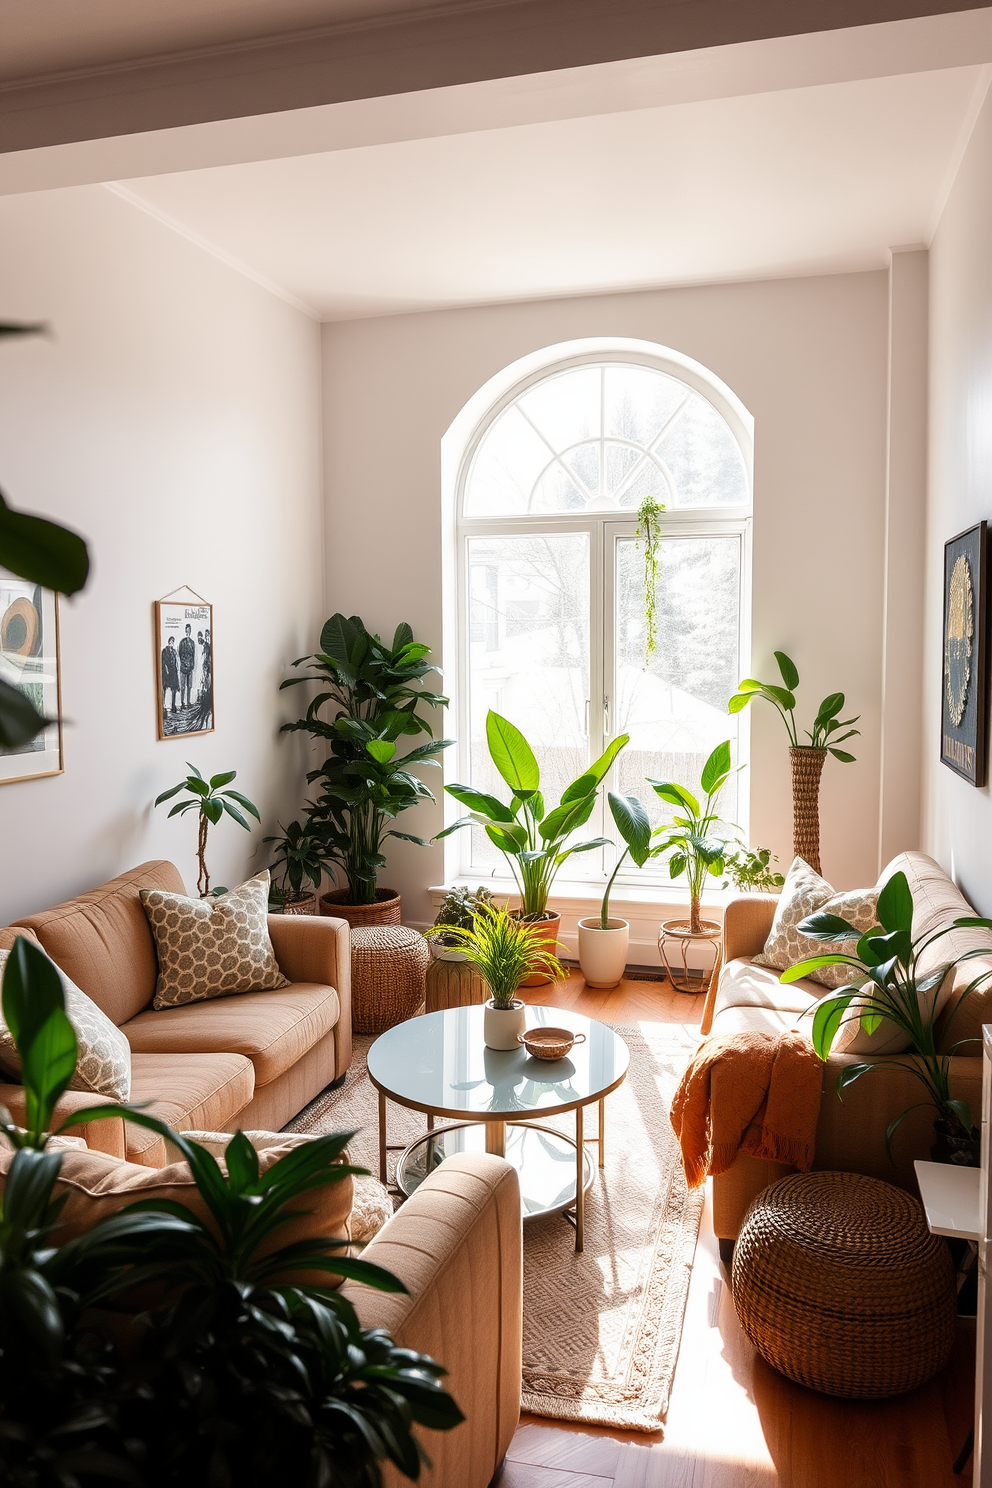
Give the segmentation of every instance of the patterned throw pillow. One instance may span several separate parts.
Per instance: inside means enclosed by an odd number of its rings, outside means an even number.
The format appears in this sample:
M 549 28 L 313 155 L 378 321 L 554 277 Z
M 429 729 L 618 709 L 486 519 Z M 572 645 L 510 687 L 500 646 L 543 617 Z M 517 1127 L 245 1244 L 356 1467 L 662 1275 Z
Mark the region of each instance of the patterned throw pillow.
M 77 1070 L 70 1084 L 70 1089 L 98 1093 L 110 1099 L 123 1102 L 129 1100 L 131 1081 L 131 1054 L 126 1036 L 87 995 L 56 967 L 63 987 L 66 1013 L 76 1033 L 78 1052 Z M 0 1012 L 0 1070 L 20 1080 L 21 1064 L 12 1036 Z M 0 977 L 9 952 L 0 949 Z
M 232 994 L 277 989 L 290 984 L 277 965 L 267 926 L 269 874 L 265 871 L 225 894 L 202 900 L 160 890 L 140 890 L 140 895 L 156 945 L 158 973 L 153 1007 L 158 1010 Z
M 839 893 L 798 856 L 790 867 L 776 910 L 771 930 L 761 953 L 753 958 L 755 963 L 783 971 L 800 961 L 822 954 L 854 954 L 856 942 L 826 943 L 799 933 L 797 927 L 800 921 L 812 914 L 825 912 L 837 915 L 863 932 L 876 924 L 878 888 L 853 890 Z M 822 968 L 810 973 L 812 979 L 832 990 L 850 983 L 849 967 L 838 966 Z

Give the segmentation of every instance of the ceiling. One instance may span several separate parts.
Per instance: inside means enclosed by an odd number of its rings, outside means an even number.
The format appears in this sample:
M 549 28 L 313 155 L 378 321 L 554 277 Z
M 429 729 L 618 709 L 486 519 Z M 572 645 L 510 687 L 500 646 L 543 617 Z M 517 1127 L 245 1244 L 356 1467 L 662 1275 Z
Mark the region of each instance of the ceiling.
M 649 286 L 882 267 L 889 247 L 927 243 L 989 78 L 978 65 L 859 79 L 414 139 L 132 179 L 118 189 L 134 202 L 323 320 L 370 316 L 458 305 L 632 289 Z

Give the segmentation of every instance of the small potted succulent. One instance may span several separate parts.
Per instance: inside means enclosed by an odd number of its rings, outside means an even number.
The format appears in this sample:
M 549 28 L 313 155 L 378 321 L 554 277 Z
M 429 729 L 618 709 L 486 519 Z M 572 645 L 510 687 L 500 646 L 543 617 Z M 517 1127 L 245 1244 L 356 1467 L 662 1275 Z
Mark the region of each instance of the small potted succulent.
M 276 844 L 276 850 L 271 867 L 273 878 L 269 899 L 271 912 L 295 915 L 314 915 L 318 914 L 317 897 L 323 873 L 330 865 L 320 836 L 308 826 L 295 820 L 278 835 L 265 837 L 262 842 Z
M 526 1025 L 526 1005 L 515 995 L 529 977 L 539 973 L 542 981 L 562 979 L 565 974 L 553 948 L 534 936 L 528 923 L 506 909 L 490 903 L 481 903 L 474 912 L 472 929 L 448 925 L 431 927 L 426 933 L 429 940 L 441 935 L 453 938 L 464 952 L 464 959 L 479 970 L 491 993 L 484 1009 L 484 1042 L 491 1050 L 515 1050 Z
M 652 856 L 650 823 L 644 808 L 636 796 L 622 797 L 610 791 L 608 798 L 612 817 L 626 846 L 619 856 L 606 886 L 599 915 L 578 920 L 578 944 L 580 968 L 587 985 L 596 988 L 615 987 L 623 976 L 626 967 L 629 944 L 629 922 L 621 918 L 610 918 L 609 901 L 615 879 L 628 856 L 640 867 Z
M 437 932 L 429 941 L 431 953 L 436 960 L 455 961 L 466 961 L 466 952 L 455 935 L 448 933 L 448 929 L 473 930 L 478 908 L 483 904 L 492 904 L 493 896 L 484 885 L 473 892 L 466 886 L 458 885 L 448 891 L 439 909 L 433 928 Z

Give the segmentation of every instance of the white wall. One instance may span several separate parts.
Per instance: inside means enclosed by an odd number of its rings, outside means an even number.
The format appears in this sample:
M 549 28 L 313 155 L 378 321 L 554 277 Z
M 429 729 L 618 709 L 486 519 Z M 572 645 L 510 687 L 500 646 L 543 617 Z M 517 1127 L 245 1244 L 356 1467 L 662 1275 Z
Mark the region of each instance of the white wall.
M 755 418 L 753 665 L 759 675 L 771 674 L 773 649 L 784 648 L 800 665 L 804 714 L 839 687 L 862 718 L 857 765 L 827 764 L 822 801 L 824 872 L 840 887 L 872 882 L 878 871 L 882 589 L 886 475 L 887 275 L 865 273 L 445 311 L 325 325 L 323 329 L 325 475 L 328 549 L 326 609 L 360 613 L 370 628 L 390 631 L 403 618 L 441 655 L 440 441 L 449 424 L 475 390 L 504 366 L 539 347 L 583 336 L 636 337 L 668 345 L 707 365 L 738 394 Z M 786 865 L 791 858 L 791 800 L 785 736 L 777 716 L 768 708 L 752 710 L 751 841 L 772 847 Z M 443 876 L 442 849 L 396 844 L 385 879 L 405 893 L 405 918 L 418 922 L 432 917 L 425 889 Z M 423 806 L 400 824 L 427 837 L 440 828 L 442 813 Z
M 154 795 L 183 776 L 189 759 L 206 773 L 236 767 L 239 785 L 261 807 L 266 832 L 299 805 L 303 762 L 300 744 L 277 731 L 295 709 L 277 689 L 289 661 L 309 649 L 323 604 L 320 479 L 319 335 L 315 323 L 99 186 L 0 200 L 0 317 L 47 320 L 53 339 L 0 345 L 0 485 L 14 504 L 62 519 L 90 539 L 94 571 L 85 593 L 62 606 L 61 646 L 66 770 L 62 776 L 0 787 L 0 923 L 83 890 L 151 856 L 170 856 L 195 885 L 195 829 L 190 818 L 166 821 L 166 810 L 151 811 Z M 216 732 L 200 738 L 157 742 L 152 602 L 184 583 L 214 602 Z M 227 820 L 213 830 L 209 859 L 216 881 L 234 883 L 265 864 L 260 828 L 249 838 Z
M 941 705 L 943 546 L 948 539 L 982 519 L 992 519 L 992 159 L 992 99 L 985 101 L 931 247 L 930 340 L 930 457 L 928 510 L 925 663 L 922 698 L 924 725 L 924 845 L 955 878 L 970 901 L 983 913 L 992 913 L 992 792 L 988 786 L 978 791 L 939 762 Z

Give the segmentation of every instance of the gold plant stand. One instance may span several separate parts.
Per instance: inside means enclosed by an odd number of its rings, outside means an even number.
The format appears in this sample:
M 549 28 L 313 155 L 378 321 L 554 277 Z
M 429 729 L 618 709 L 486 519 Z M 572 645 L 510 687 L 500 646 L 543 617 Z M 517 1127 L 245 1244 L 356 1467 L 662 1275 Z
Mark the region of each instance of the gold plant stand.
M 694 994 L 708 991 L 712 978 L 718 973 L 721 957 L 722 927 L 718 922 L 702 920 L 698 931 L 693 931 L 688 920 L 670 920 L 662 923 L 658 938 L 658 949 L 669 980 L 674 988 L 681 993 Z M 690 971 L 688 959 L 690 949 L 696 946 L 704 946 L 711 952 L 712 962 L 708 969 L 704 967 L 701 975 Z

